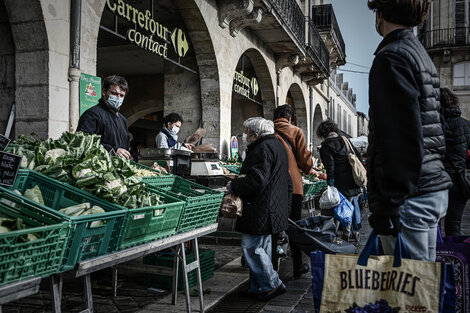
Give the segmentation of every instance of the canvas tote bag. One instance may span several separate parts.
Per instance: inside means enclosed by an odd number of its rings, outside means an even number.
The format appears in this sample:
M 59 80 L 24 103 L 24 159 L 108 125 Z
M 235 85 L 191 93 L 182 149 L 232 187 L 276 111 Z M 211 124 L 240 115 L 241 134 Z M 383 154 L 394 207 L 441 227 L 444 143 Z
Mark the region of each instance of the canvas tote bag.
M 348 153 L 348 159 L 350 164 L 352 168 L 352 173 L 355 183 L 360 187 L 366 187 L 367 183 L 367 173 L 364 167 L 359 159 L 355 153 L 355 152 L 349 140 L 343 136 L 342 137 L 342 138 L 345 143 Z
M 354 255 L 341 255 L 325 254 L 320 251 L 311 252 L 312 284 L 314 303 L 314 312 L 326 313 L 347 312 L 354 308 L 360 312 L 397 312 L 392 309 L 399 308 L 399 312 L 424 312 L 428 313 L 451 312 L 455 313 L 455 307 L 444 312 L 443 308 L 448 269 L 444 263 L 423 261 L 408 259 L 409 254 L 401 236 L 398 236 L 394 256 L 384 255 L 378 257 L 378 236 L 372 232 L 366 245 L 360 256 Z M 453 278 L 453 273 L 447 277 Z M 371 309 L 374 305 L 376 310 Z

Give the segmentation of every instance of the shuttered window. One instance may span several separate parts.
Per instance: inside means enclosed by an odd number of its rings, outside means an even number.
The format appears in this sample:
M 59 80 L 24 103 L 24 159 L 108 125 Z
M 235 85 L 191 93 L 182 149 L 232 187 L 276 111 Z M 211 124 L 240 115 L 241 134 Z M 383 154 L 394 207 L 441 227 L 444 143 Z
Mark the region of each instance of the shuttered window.
M 466 61 L 468 62 L 462 62 L 454 64 L 453 69 L 453 85 L 456 86 L 470 86 L 470 62 Z

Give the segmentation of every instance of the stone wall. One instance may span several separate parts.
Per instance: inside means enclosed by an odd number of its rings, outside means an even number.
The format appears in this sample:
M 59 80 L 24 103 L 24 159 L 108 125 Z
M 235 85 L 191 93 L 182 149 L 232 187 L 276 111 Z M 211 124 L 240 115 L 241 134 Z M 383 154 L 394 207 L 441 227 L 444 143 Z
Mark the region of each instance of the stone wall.
M 0 118 L 0 133 L 4 134 L 8 120 L 12 104 L 15 102 L 15 49 L 9 20 L 3 0 L 0 0 L 0 38 L 3 38 L 0 42 Z M 11 133 L 12 137 L 14 137 L 14 133 Z

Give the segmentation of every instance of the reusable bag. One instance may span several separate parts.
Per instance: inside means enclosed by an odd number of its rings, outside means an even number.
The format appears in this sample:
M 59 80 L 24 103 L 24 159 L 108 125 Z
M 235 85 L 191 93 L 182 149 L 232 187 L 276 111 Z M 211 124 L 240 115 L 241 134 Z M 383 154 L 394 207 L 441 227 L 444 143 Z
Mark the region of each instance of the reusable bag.
M 327 186 L 327 188 L 322 194 L 319 201 L 320 209 L 324 210 L 332 208 L 336 206 L 340 203 L 340 196 L 338 191 L 336 187 L 332 186 Z
M 398 312 L 406 312 L 451 313 L 455 308 L 455 304 L 452 308 L 453 285 L 453 276 L 452 267 L 440 262 L 430 262 L 408 259 L 409 255 L 407 248 L 400 234 L 397 239 L 397 243 L 393 256 L 386 255 L 378 256 L 378 238 L 373 230 L 360 256 L 356 255 L 339 255 L 325 254 L 320 251 L 311 252 L 312 285 L 314 305 L 314 312 L 324 313 L 329 312 Z M 444 307 L 445 299 L 448 305 Z
M 346 137 L 342 136 L 342 138 L 346 146 L 348 153 L 348 159 L 352 169 L 352 173 L 355 183 L 360 187 L 366 187 L 367 185 L 367 173 L 362 163 L 356 154 L 350 142 Z
M 443 239 L 439 229 L 436 250 L 436 259 L 445 262 L 454 266 L 456 290 L 456 306 L 455 313 L 465 313 L 470 312 L 470 274 L 469 270 L 470 256 L 470 237 L 466 236 L 448 236 Z
M 339 221 L 342 225 L 347 226 L 351 224 L 354 210 L 354 208 L 353 204 L 346 199 L 340 192 L 339 194 L 340 198 L 340 202 L 339 203 L 334 209 L 334 215 L 335 219 Z
M 308 255 L 311 252 L 315 250 L 320 250 L 326 253 L 355 253 L 355 246 L 347 242 L 336 237 L 336 226 L 332 217 L 324 216 L 315 216 L 300 220 L 295 222 L 289 219 L 289 226 L 287 233 L 292 243 L 293 243 Z
M 243 202 L 240 197 L 237 196 L 231 193 L 227 193 L 229 194 L 225 194 L 222 200 L 221 209 L 222 213 L 225 218 L 235 218 L 238 216 L 242 216 Z

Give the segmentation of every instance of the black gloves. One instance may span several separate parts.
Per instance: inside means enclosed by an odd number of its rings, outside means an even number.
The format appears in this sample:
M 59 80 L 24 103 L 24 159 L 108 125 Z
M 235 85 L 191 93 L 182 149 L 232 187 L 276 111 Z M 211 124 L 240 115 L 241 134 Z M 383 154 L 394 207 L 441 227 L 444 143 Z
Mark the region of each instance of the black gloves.
M 397 237 L 400 230 L 400 217 L 395 215 L 391 216 L 387 215 L 379 215 L 373 212 L 369 217 L 369 222 L 371 226 L 375 231 L 379 235 L 391 235 Z

